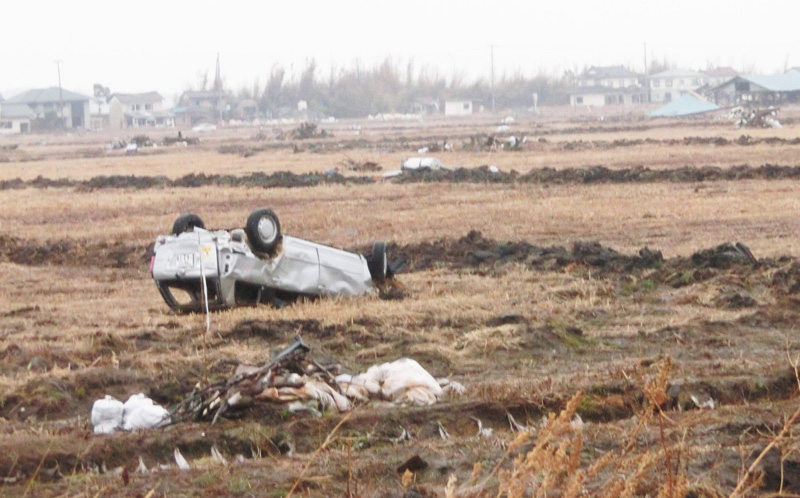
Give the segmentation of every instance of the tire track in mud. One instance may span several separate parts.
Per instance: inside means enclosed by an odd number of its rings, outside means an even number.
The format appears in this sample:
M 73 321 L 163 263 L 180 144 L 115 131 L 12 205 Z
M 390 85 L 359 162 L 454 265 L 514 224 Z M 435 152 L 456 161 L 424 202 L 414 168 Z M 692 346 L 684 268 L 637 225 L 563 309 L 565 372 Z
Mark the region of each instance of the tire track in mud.
M 740 165 L 728 167 L 708 166 L 684 166 L 679 168 L 657 169 L 641 166 L 626 168 L 611 168 L 601 165 L 594 165 L 580 168 L 559 168 L 545 167 L 533 169 L 527 173 L 493 171 L 487 166 L 418 172 L 408 172 L 392 178 L 383 180 L 395 183 L 455 183 L 538 184 L 607 184 L 684 183 L 753 180 L 800 180 L 800 166 L 766 164 L 759 166 Z M 348 185 L 367 185 L 381 181 L 381 176 L 345 176 L 340 174 L 275 172 L 271 174 L 257 173 L 242 176 L 207 174 L 190 174 L 174 179 L 163 176 L 98 176 L 87 180 L 37 178 L 30 180 L 15 179 L 0 181 L 0 191 L 31 188 L 69 188 L 81 191 L 92 191 L 102 189 L 130 189 L 139 190 L 173 188 L 194 188 L 207 186 L 261 188 L 295 188 L 337 184 Z

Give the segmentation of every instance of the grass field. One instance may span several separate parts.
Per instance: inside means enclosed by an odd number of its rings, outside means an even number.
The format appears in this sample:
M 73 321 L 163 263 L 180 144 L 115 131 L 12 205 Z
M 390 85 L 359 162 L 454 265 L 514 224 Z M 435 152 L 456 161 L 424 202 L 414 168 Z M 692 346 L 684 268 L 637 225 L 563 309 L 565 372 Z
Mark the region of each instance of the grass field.
M 291 140 L 291 128 L 222 130 L 203 137 L 199 146 L 151 148 L 133 156 L 103 150 L 111 134 L 0 136 L 0 271 L 0 382 L 2 386 L 0 449 L 1 496 L 287 496 L 347 496 L 771 496 L 800 494 L 800 441 L 798 437 L 800 326 L 800 180 L 785 177 L 712 181 L 558 182 L 390 181 L 265 188 L 231 185 L 118 187 L 89 183 L 113 175 L 177 179 L 194 174 L 244 176 L 253 173 L 315 173 L 334 168 L 350 179 L 381 174 L 346 171 L 344 160 L 373 161 L 390 171 L 421 147 L 450 142 L 455 150 L 432 154 L 451 167 L 497 166 L 502 172 L 591 167 L 673 169 L 798 166 L 800 127 L 791 108 L 783 130 L 743 130 L 718 120 L 665 122 L 621 117 L 608 121 L 527 116 L 512 124 L 515 135 L 530 137 L 519 152 L 480 147 L 499 124 L 491 118 L 397 124 L 373 122 L 330 124 L 328 139 Z M 214 228 L 238 228 L 258 206 L 275 209 L 287 234 L 353 250 L 365 250 L 373 240 L 389 240 L 392 256 L 408 263 L 396 277 L 404 298 L 322 299 L 281 308 L 243 308 L 211 314 L 212 334 L 205 336 L 203 316 L 170 314 L 148 272 L 150 244 L 182 213 L 195 212 Z M 300 332 L 318 357 L 334 359 L 350 372 L 408 355 L 434 374 L 462 382 L 468 390 L 428 408 L 361 405 L 333 432 L 344 417 L 292 415 L 279 406 L 259 406 L 217 424 L 182 423 L 159 430 L 93 437 L 88 420 L 92 402 L 108 393 L 122 399 L 142 391 L 166 406 L 180 401 L 199 380 L 227 378 L 238 363 L 261 363 Z M 718 246 L 730 242 L 747 244 L 758 261 L 718 259 Z M 176 447 L 192 462 L 192 470 L 163 469 L 143 474 L 134 472 L 141 459 L 149 469 L 170 463 Z M 417 454 L 428 466 L 404 475 L 397 468 Z M 213 445 L 232 463 L 221 466 L 208 457 Z M 664 259 L 645 260 L 638 251 L 646 246 Z M 477 437 L 478 420 L 493 433 Z M 530 430 L 514 431 L 509 415 Z M 150 129 L 157 142 L 168 133 Z M 234 146 L 248 154 L 220 152 Z M 404 429 L 412 439 L 396 440 Z

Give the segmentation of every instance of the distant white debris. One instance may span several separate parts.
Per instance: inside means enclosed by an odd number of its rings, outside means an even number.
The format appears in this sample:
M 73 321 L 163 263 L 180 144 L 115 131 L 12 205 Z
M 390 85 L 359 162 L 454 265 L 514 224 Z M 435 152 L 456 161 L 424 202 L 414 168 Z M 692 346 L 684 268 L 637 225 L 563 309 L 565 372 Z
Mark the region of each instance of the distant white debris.
M 213 131 L 217 129 L 216 125 L 209 123 L 202 123 L 197 125 L 192 128 L 192 131 L 199 132 Z
M 413 170 L 411 171 L 424 170 L 435 171 L 440 169 L 444 166 L 439 159 L 431 157 L 416 157 L 405 159 L 401 164 L 401 168 L 405 170 Z

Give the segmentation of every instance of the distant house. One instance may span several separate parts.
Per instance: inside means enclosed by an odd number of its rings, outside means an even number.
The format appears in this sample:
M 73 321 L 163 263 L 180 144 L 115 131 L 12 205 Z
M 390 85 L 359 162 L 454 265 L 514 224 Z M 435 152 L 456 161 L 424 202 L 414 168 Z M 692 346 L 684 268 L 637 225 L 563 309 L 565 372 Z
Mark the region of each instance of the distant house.
M 92 97 L 89 102 L 90 114 L 90 129 L 94 131 L 102 131 L 110 128 L 109 119 L 109 106 L 105 97 Z
M 627 88 L 633 86 L 640 86 L 643 78 L 642 75 L 629 70 L 620 65 L 619 66 L 591 67 L 576 77 L 576 86 L 581 87 Z
M 128 94 L 116 93 L 111 95 L 108 100 L 109 110 L 109 125 L 111 129 L 116 130 L 126 128 L 159 127 L 174 127 L 174 116 L 171 112 L 163 110 L 163 98 L 158 92 L 152 91 L 144 93 Z
M 785 73 L 795 73 L 800 74 L 800 67 L 792 67 L 785 71 Z
M 243 99 L 236 103 L 233 112 L 233 118 L 245 122 L 251 122 L 258 118 L 258 104 L 255 100 L 249 99 Z
M 751 102 L 768 105 L 800 101 L 800 73 L 787 72 L 782 74 L 768 75 L 739 75 L 713 89 L 717 104 L 722 105 L 731 105 Z
M 450 100 L 445 102 L 445 116 L 467 116 L 473 114 L 473 102 L 470 100 Z
M 639 86 L 632 86 L 625 88 L 615 88 L 600 86 L 594 86 L 590 87 L 578 87 L 569 91 L 570 105 L 574 107 L 588 106 L 593 107 L 599 107 L 617 105 L 625 106 L 643 104 L 647 102 L 646 88 Z
M 440 112 L 440 107 L 439 103 L 436 99 L 430 98 L 420 98 L 415 101 L 412 106 L 412 110 L 414 113 L 425 114 L 432 114 Z
M 588 106 L 593 107 L 600 107 L 614 105 L 626 106 L 647 103 L 646 89 L 641 85 L 642 76 L 621 66 L 614 66 L 598 67 L 592 66 L 575 78 L 575 87 L 569 91 L 570 105 L 574 107 Z
M 89 97 L 56 87 L 51 87 L 44 89 L 33 89 L 11 98 L 4 102 L 4 106 L 10 104 L 21 104 L 26 106 L 33 112 L 34 116 L 31 121 L 32 129 L 86 129 L 89 125 Z
M 712 88 L 716 87 L 739 75 L 737 71 L 730 67 L 720 67 L 703 71 L 701 72 L 707 76 L 707 85 Z
M 694 92 L 712 101 L 717 102 L 719 101 L 721 96 L 715 92 L 718 87 L 737 76 L 739 73 L 731 67 L 721 67 L 719 68 L 701 71 L 708 77 L 706 84 L 694 90 Z
M 2 102 L 2 98 L 0 95 L 0 134 L 10 134 L 27 133 L 31 131 L 31 121 L 35 116 L 34 112 L 25 104 L 17 104 Z
M 709 78 L 706 74 L 690 70 L 680 69 L 672 69 L 651 75 L 648 79 L 650 86 L 650 98 L 651 102 L 669 102 L 676 99 L 682 95 L 696 90 L 707 84 Z
M 200 91 L 190 90 L 183 93 L 180 97 L 178 107 L 180 119 L 187 123 L 195 124 L 205 122 L 215 122 L 221 119 L 225 119 L 230 112 L 230 107 L 228 97 L 225 92 L 210 90 L 202 90 Z

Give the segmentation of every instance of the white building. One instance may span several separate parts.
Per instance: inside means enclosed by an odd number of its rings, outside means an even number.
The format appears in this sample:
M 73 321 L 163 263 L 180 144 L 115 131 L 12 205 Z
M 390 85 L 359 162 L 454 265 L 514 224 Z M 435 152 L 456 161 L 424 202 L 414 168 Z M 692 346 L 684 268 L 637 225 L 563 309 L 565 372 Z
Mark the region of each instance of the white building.
M 672 69 L 649 76 L 650 90 L 650 98 L 651 102 L 669 102 L 676 99 L 682 95 L 691 91 L 695 91 L 708 83 L 709 77 L 703 73 L 690 70 L 678 69 Z
M 115 93 L 111 95 L 108 102 L 109 108 L 109 125 L 112 130 L 127 128 L 156 127 L 174 127 L 175 115 L 163 109 L 163 97 L 156 91 L 134 94 Z
M 473 102 L 470 100 L 451 100 L 449 101 L 445 101 L 445 116 L 467 116 L 473 114 Z
M 641 85 L 642 76 L 621 66 L 597 67 L 593 66 L 575 78 L 575 87 L 569 92 L 570 106 L 577 107 L 627 106 L 642 104 L 647 102 L 646 88 Z

